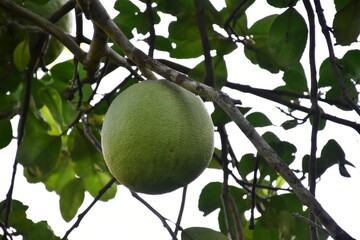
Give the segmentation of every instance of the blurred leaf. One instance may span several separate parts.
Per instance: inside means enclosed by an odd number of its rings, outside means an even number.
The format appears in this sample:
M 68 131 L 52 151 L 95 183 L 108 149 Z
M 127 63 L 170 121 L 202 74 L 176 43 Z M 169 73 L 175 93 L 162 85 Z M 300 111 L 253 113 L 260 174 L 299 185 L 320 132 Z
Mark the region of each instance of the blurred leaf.
M 216 108 L 214 112 L 211 115 L 214 125 L 217 126 L 225 125 L 231 121 L 231 120 L 225 112 L 220 108 Z M 237 107 L 242 114 L 246 114 L 247 112 L 251 110 L 251 108 L 243 107 Z
M 263 127 L 272 125 L 271 121 L 270 121 L 266 115 L 260 112 L 254 112 L 246 116 L 246 119 L 255 127 Z
M 341 10 L 341 9 L 347 5 L 348 5 L 351 0 L 334 0 L 334 2 L 336 10 L 337 11 Z
M 61 214 L 64 220 L 68 222 L 74 218 L 79 208 L 82 204 L 84 199 L 84 190 L 85 192 L 84 182 L 80 179 L 75 179 L 65 185 L 61 192 L 60 197 L 60 208 Z
M 96 172 L 94 175 L 90 176 L 84 178 L 85 187 L 88 192 L 94 197 L 96 197 L 101 189 L 112 179 L 112 176 L 108 173 Z M 107 201 L 115 197 L 117 190 L 117 185 L 114 183 L 104 194 L 100 199 L 102 201 Z
M 58 161 L 61 145 L 61 136 L 52 136 L 46 133 L 42 128 L 42 122 L 33 115 L 29 114 L 28 118 L 24 137 L 19 149 L 17 156 L 17 161 L 29 170 L 30 174 L 40 177 L 49 174 L 55 167 Z
M 279 65 L 284 66 L 290 66 L 299 63 L 301 57 L 305 48 L 307 40 L 307 26 L 305 21 L 301 15 L 293 8 L 289 8 L 276 18 L 273 22 L 269 31 L 269 38 L 268 43 L 270 52 L 276 60 Z
M 208 167 L 208 168 L 217 169 L 222 169 L 222 167 L 219 162 L 214 158 L 216 157 L 212 157 L 212 158 Z M 214 154 L 218 154 L 216 155 L 221 156 L 221 150 L 217 148 L 214 149 Z
M 30 62 L 30 50 L 29 43 L 27 40 L 23 40 L 25 41 L 20 42 L 16 47 L 13 54 L 13 60 L 16 67 L 19 71 L 24 71 L 27 67 Z
M 181 240 L 228 240 L 228 238 L 226 236 L 221 233 L 209 228 L 199 227 L 191 227 L 183 230 L 181 234 Z
M 274 7 L 281 8 L 286 8 L 295 6 L 298 1 L 299 0 L 267 0 L 268 4 Z
M 344 46 L 350 45 L 352 43 L 357 41 L 358 36 L 360 32 L 360 1 L 356 0 L 352 0 L 340 9 L 335 15 L 333 23 L 333 32 L 337 42 L 337 44 Z
M 215 80 L 215 87 L 220 90 L 226 83 L 227 81 L 227 71 L 226 64 L 224 60 L 223 56 L 216 56 L 212 58 L 213 68 Z M 194 68 L 188 73 L 189 77 L 196 80 L 197 81 L 204 83 L 204 77 L 206 76 L 206 72 L 205 61 L 202 61 Z
M 283 79 L 286 84 L 287 89 L 291 91 L 293 91 L 297 93 L 305 93 L 309 91 L 308 87 L 307 86 L 307 81 L 304 70 L 301 64 L 297 64 L 290 67 L 284 72 Z
M 82 126 L 78 125 L 73 128 L 69 136 L 68 144 L 68 148 L 70 153 L 71 158 L 74 164 L 74 168 L 77 175 L 83 177 L 89 176 L 94 174 L 96 170 L 103 171 L 107 171 L 107 167 L 106 167 L 101 154 L 100 154 L 84 134 Z
M 258 64 L 260 67 L 269 71 L 272 73 L 279 73 L 280 67 L 270 52 L 268 45 L 269 32 L 272 24 L 278 15 L 271 15 L 259 20 L 253 24 L 249 30 L 249 35 L 251 35 L 254 43 L 245 47 L 244 50 L 246 57 L 254 64 Z
M 0 140 L 0 149 L 5 148 L 11 141 L 13 137 L 12 130 L 12 128 L 10 120 L 6 119 L 0 119 L 0 131 L 1 135 Z
M 40 88 L 38 92 L 39 97 L 41 98 L 43 103 L 47 106 L 52 116 L 57 123 L 61 126 L 63 125 L 62 112 L 62 102 L 61 98 L 59 94 L 55 89 L 51 88 Z

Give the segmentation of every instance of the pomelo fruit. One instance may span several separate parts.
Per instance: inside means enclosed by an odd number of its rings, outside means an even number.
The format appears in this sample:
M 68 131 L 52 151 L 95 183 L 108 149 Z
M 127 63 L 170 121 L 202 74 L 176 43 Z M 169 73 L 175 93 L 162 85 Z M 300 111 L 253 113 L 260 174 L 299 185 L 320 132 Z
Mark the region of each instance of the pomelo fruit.
M 211 229 L 202 227 L 192 227 L 184 230 L 181 235 L 181 240 L 229 240 L 226 236 L 221 233 Z
M 118 95 L 111 104 L 104 118 L 101 135 L 101 142 L 105 161 L 110 171 L 119 182 L 134 191 L 149 194 L 159 194 L 166 193 L 187 185 L 199 176 L 209 164 L 214 148 L 214 133 L 213 124 L 203 102 L 199 97 L 179 86 L 167 80 L 157 80 L 153 81 L 147 80 L 134 85 Z

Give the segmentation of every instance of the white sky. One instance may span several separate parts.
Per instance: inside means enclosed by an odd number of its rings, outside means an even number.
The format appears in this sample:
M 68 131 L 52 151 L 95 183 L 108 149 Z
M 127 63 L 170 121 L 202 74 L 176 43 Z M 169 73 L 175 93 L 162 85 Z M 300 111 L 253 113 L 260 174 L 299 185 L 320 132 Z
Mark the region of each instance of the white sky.
M 358 168 L 346 167 L 353 178 L 344 178 L 339 175 L 337 166 L 330 168 L 323 176 L 317 187 L 317 196 L 320 202 L 341 227 L 345 229 L 351 236 L 360 240 L 360 230 L 357 219 L 360 214 L 360 197 L 359 188 L 360 184 L 359 157 L 359 150 L 360 137 L 354 130 L 328 122 L 325 130 L 319 132 L 319 153 L 325 143 L 330 139 L 336 139 L 345 151 L 347 160 L 353 163 Z M 119 186 L 116 198 L 107 202 L 98 202 L 83 220 L 78 228 L 71 233 L 69 239 L 170 239 L 170 235 L 159 220 L 145 207 L 130 195 L 124 187 Z M 35 221 L 47 220 L 57 235 L 62 237 L 76 219 L 69 223 L 65 223 L 62 219 L 59 208 L 59 197 L 54 193 L 47 192 L 43 184 L 29 184 L 22 175 L 22 168 L 19 164 L 13 198 L 20 200 L 30 207 L 27 212 L 29 218 Z M 298 152 L 296 160 L 300 165 L 302 156 L 310 151 L 310 137 L 311 131 L 308 125 L 287 131 L 283 130 L 278 126 L 283 122 L 285 116 L 269 102 L 246 94 L 232 91 L 226 91 L 233 97 L 242 100 L 244 105 L 266 113 L 275 126 L 258 130 L 262 133 L 266 131 L 275 131 L 281 139 L 288 141 L 296 145 Z M 244 56 L 241 48 L 227 57 L 228 63 L 229 81 L 265 88 L 271 88 L 282 83 L 282 74 L 273 75 L 251 64 Z M 217 211 L 204 218 L 197 207 L 197 200 L 202 188 L 210 181 L 222 181 L 222 171 L 206 170 L 199 178 L 189 185 L 188 194 L 182 225 L 184 228 L 192 226 L 205 226 L 218 229 Z M 175 222 L 177 217 L 181 196 L 181 189 L 168 194 L 157 196 L 141 195 L 156 209 L 166 217 Z M 14 141 L 7 148 L 0 150 L 0 199 L 4 199 L 10 182 L 16 146 L 16 142 Z M 238 129 L 232 124 L 228 124 L 227 128 L 238 158 L 245 153 L 254 152 L 254 148 Z M 249 10 L 248 17 L 256 16 L 256 19 L 251 19 L 251 23 L 267 14 L 282 11 L 274 8 L 267 9 L 256 7 L 265 4 L 264 0 L 256 2 Z M 119 72 L 108 76 L 103 81 L 107 86 L 102 86 L 99 90 L 105 92 L 111 90 L 118 80 Z M 326 56 L 327 51 L 322 37 L 319 33 L 317 47 L 321 50 L 317 62 L 318 66 Z M 79 213 L 83 211 L 93 199 L 87 194 L 83 205 L 80 209 Z M 113 5 L 114 0 L 103 2 L 109 11 Z M 349 114 L 348 119 L 354 118 L 360 123 L 360 118 L 354 114 Z M 140 42 L 133 42 L 136 46 L 141 47 L 145 45 Z M 155 57 L 165 57 L 157 51 Z M 301 1 L 297 4 L 302 12 Z M 306 51 L 303 59 L 307 60 Z M 191 61 L 187 66 L 194 66 Z M 260 8 L 265 14 L 259 13 Z M 305 60 L 303 68 L 307 67 Z

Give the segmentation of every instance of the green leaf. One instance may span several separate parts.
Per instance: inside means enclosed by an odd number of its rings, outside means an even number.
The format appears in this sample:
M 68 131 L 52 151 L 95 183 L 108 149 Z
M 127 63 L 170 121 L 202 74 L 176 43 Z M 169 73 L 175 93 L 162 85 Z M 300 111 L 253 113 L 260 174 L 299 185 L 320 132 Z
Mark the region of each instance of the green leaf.
M 75 179 L 65 185 L 60 195 L 60 208 L 61 214 L 64 220 L 68 222 L 74 218 L 79 208 L 82 204 L 84 199 L 84 190 L 85 192 L 84 182 L 80 179 Z
M 348 4 L 340 9 L 335 15 L 333 23 L 333 27 L 334 31 L 333 32 L 337 42 L 337 44 L 344 46 L 350 45 L 352 43 L 357 41 L 358 36 L 360 32 L 360 1 L 356 0 L 351 0 Z
M 85 187 L 88 192 L 94 197 L 96 197 L 101 189 L 112 179 L 112 176 L 108 173 L 96 172 L 94 175 L 90 176 L 84 178 Z M 114 183 L 104 194 L 100 199 L 102 201 L 107 201 L 115 197 L 117 190 L 117 185 Z
M 55 89 L 51 88 L 40 88 L 38 92 L 39 97 L 41 98 L 43 103 L 47 106 L 52 116 L 57 123 L 61 126 L 63 125 L 62 112 L 62 102 L 61 98 L 59 94 Z
M 1 134 L 0 141 L 0 149 L 5 148 L 11 141 L 13 137 L 12 130 L 12 128 L 10 120 L 6 119 L 0 119 L 0 130 Z
M 322 150 L 321 153 L 320 158 L 317 158 L 317 178 L 321 177 L 322 173 L 323 175 L 327 169 L 336 164 L 338 164 L 340 174 L 345 177 L 350 177 L 350 175 L 347 171 L 345 165 L 349 165 L 354 167 L 354 165 L 350 162 L 345 159 L 345 154 L 341 147 L 334 139 L 330 139 L 325 145 Z M 302 165 L 304 173 L 308 173 L 309 167 L 310 156 L 308 155 L 304 155 Z
M 14 50 L 13 55 L 13 60 L 16 67 L 19 71 L 24 71 L 30 62 L 30 50 L 29 43 L 26 39 L 18 44 Z
M 59 156 L 61 147 L 61 136 L 53 136 L 48 134 L 43 130 L 42 126 L 42 122 L 38 119 L 32 114 L 29 114 L 26 128 L 24 137 L 19 149 L 17 156 L 17 161 L 29 170 L 30 174 L 34 176 L 41 177 L 48 175 L 55 167 L 58 161 Z
M 272 125 L 271 121 L 270 121 L 266 115 L 260 112 L 254 112 L 246 116 L 246 119 L 255 127 L 263 127 Z
M 225 61 L 223 57 L 224 56 L 216 56 L 212 58 L 213 68 L 215 80 L 215 88 L 220 89 L 226 84 L 227 80 L 227 70 Z M 203 83 L 204 81 L 204 77 L 206 76 L 206 72 L 205 61 L 202 61 L 194 68 L 188 73 L 189 77 Z
M 288 8 L 285 12 L 280 15 L 274 20 L 269 31 L 269 38 L 268 42 L 270 51 L 273 56 L 276 60 L 279 65 L 287 67 L 295 64 L 299 63 L 301 57 L 304 51 L 306 45 L 307 39 L 307 26 L 305 21 L 301 15 L 293 8 Z
M 286 89 L 299 93 L 304 93 L 309 91 L 307 85 L 307 81 L 305 73 L 303 68 L 301 64 L 300 63 L 290 67 L 284 72 L 283 79 L 286 84 Z
M 228 240 L 228 238 L 226 236 L 219 232 L 209 228 L 199 227 L 191 227 L 183 230 L 181 234 L 181 240 Z
M 68 147 L 70 154 L 72 160 L 74 164 L 74 168 L 77 175 L 83 177 L 89 176 L 94 174 L 96 170 L 103 171 L 107 171 L 107 168 L 101 154 L 100 154 L 84 134 L 83 129 L 80 125 L 76 125 L 78 126 L 74 127 L 69 136 L 68 143 Z
M 299 0 L 267 0 L 268 4 L 274 7 L 281 8 L 286 8 L 295 6 L 298 1 Z
M 17 200 L 13 199 L 11 202 L 11 217 L 9 221 L 9 225 L 14 228 L 21 234 L 30 232 L 32 228 L 33 224 L 33 222 L 27 218 L 26 213 L 26 212 L 29 207 L 25 205 L 21 202 Z M 0 219 L 3 223 L 5 219 L 5 215 L 6 211 L 1 211 Z M 2 201 L 0 204 L 0 209 L 3 209 L 5 202 L 6 201 Z
M 270 52 L 268 45 L 268 39 L 270 28 L 272 24 L 278 15 L 270 15 L 254 23 L 249 30 L 249 35 L 252 36 L 252 44 L 245 46 L 244 51 L 247 58 L 254 64 L 258 64 L 260 67 L 269 71 L 272 73 L 279 73 L 280 67 Z
M 23 239 L 30 240 L 60 240 L 60 238 L 55 235 L 53 231 L 50 227 L 46 221 L 41 221 L 39 222 L 34 224 L 30 234 L 28 235 Z
M 242 177 L 242 178 L 246 179 L 247 175 L 252 172 L 254 171 L 255 164 L 256 160 L 256 158 L 254 154 L 249 153 L 244 155 L 243 155 L 241 159 L 240 160 L 238 165 L 239 165 L 237 169 L 238 169 L 239 173 Z
M 212 157 L 212 158 L 208 167 L 208 168 L 217 169 L 222 169 L 222 167 L 219 162 L 214 158 L 216 157 Z M 214 154 L 218 154 L 216 155 L 221 156 L 221 150 L 217 148 L 214 149 Z
M 198 204 L 199 210 L 203 212 L 205 216 L 209 214 L 217 209 L 222 207 L 221 199 L 222 193 L 222 183 L 218 182 L 212 182 L 208 184 L 202 189 L 202 190 L 200 195 Z M 246 195 L 246 191 L 243 189 L 238 188 L 233 186 L 229 186 L 231 195 L 232 195 L 235 201 L 240 212 L 244 212 L 245 210 L 249 209 L 251 203 L 242 197 Z
M 292 120 L 288 120 L 282 123 L 281 126 L 282 127 L 286 130 L 292 129 L 293 128 L 297 126 L 298 125 L 298 121 L 294 119 Z
M 213 123 L 216 126 L 220 126 L 225 125 L 231 121 L 231 120 L 225 112 L 220 108 L 216 108 L 214 112 L 211 115 Z M 248 112 L 251 108 L 237 107 L 242 114 L 244 114 Z

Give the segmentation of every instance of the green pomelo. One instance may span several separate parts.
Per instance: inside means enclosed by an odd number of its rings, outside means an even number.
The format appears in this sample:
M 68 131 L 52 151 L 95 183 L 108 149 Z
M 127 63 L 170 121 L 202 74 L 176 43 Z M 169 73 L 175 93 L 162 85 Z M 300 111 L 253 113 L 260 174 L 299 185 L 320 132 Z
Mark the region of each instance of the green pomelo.
M 157 80 L 155 81 L 145 81 L 132 86 L 117 96 L 110 106 L 105 117 L 101 133 L 104 158 L 109 170 L 118 181 L 133 191 L 151 194 L 159 194 L 166 193 L 187 185 L 199 176 L 208 165 L 213 153 L 214 143 L 214 135 L 213 124 L 203 102 L 199 97 L 177 85 L 166 80 Z
M 226 236 L 221 233 L 214 230 L 208 228 L 198 227 L 192 227 L 184 230 L 181 235 L 181 240 L 229 240 Z

